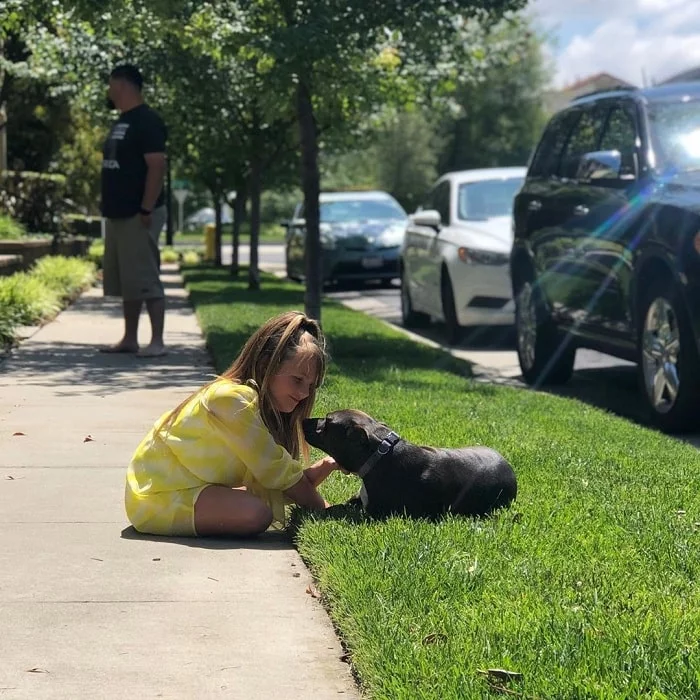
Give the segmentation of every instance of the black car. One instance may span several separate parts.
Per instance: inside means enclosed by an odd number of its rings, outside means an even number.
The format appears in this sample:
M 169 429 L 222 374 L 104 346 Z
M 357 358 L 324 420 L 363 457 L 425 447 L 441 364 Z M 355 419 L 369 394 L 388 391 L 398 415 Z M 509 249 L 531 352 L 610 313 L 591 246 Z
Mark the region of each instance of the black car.
M 653 422 L 664 431 L 677 432 L 700 426 L 700 138 L 700 82 L 601 92 L 578 98 L 551 119 L 531 159 L 526 179 L 514 202 L 514 241 L 510 265 L 516 309 L 517 350 L 524 379 L 531 385 L 565 383 L 571 376 L 577 347 L 591 348 L 638 363 L 640 386 Z

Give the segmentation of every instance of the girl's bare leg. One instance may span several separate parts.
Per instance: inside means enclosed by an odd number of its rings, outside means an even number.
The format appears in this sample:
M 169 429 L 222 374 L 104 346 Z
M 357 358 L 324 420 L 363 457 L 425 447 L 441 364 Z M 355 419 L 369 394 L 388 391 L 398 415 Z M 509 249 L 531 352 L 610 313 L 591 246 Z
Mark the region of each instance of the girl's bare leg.
M 248 536 L 263 533 L 272 522 L 273 516 L 271 509 L 260 499 L 240 489 L 234 489 L 224 486 L 212 485 L 205 488 L 200 494 L 195 504 L 194 511 L 194 519 L 196 534 L 202 536 Z

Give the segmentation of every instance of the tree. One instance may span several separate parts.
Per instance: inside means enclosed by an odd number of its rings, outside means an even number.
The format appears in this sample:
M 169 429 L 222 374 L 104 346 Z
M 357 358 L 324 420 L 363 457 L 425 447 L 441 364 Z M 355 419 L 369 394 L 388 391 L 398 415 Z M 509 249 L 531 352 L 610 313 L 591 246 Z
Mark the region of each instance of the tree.
M 221 2 L 207 11 L 216 15 L 216 42 L 221 51 L 237 53 L 245 51 L 265 67 L 268 87 L 282 89 L 294 86 L 294 100 L 301 151 L 301 176 L 304 195 L 307 240 L 305 310 L 311 317 L 320 318 L 321 285 L 319 215 L 320 174 L 319 169 L 319 141 L 324 125 L 345 125 L 355 123 L 389 99 L 403 100 L 421 89 L 420 76 L 425 72 L 423 65 L 447 76 L 454 75 L 466 63 L 464 55 L 486 60 L 480 47 L 468 47 L 456 41 L 471 18 L 478 16 L 484 21 L 524 6 L 524 0 L 414 0 L 409 3 L 399 0 L 376 1 L 318 0 L 257 0 L 253 2 Z M 459 48 L 450 57 L 444 47 Z
M 525 165 L 546 121 L 543 96 L 549 77 L 542 50 L 542 39 L 531 31 L 526 18 L 517 23 L 499 25 L 488 40 L 489 45 L 506 40 L 511 49 L 505 60 L 492 63 L 478 80 L 466 80 L 459 83 L 453 97 L 453 110 L 442 119 L 439 131 L 446 143 L 440 154 L 438 164 L 440 172 L 473 168 L 518 165 Z

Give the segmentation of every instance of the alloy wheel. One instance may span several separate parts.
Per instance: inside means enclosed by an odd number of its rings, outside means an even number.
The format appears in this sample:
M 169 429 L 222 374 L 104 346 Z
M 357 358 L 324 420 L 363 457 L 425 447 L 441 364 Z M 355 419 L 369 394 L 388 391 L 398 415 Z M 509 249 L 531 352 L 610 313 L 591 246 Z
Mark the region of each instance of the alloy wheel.
M 660 413 L 668 413 L 675 405 L 680 386 L 680 377 L 678 364 L 680 349 L 680 339 L 678 321 L 672 305 L 664 297 L 657 297 L 650 305 L 646 315 L 642 336 L 642 356 L 644 381 L 646 390 L 654 410 Z
M 535 360 L 537 329 L 537 313 L 534 294 L 532 285 L 528 282 L 522 287 L 518 297 L 517 330 L 518 347 L 523 364 L 525 369 L 530 369 L 535 365 Z

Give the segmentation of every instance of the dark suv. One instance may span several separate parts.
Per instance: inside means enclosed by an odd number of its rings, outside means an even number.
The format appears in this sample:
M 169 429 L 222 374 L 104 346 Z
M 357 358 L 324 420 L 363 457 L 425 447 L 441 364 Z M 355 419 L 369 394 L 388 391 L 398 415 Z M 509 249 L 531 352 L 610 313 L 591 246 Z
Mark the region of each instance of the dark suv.
M 641 389 L 654 424 L 671 433 L 700 426 L 700 145 L 700 82 L 641 89 L 600 92 L 577 99 L 551 119 L 531 160 L 526 179 L 514 202 L 514 241 L 510 264 L 516 309 L 517 349 L 524 380 L 533 385 L 564 383 L 572 374 L 576 347 L 587 347 L 637 362 Z

